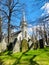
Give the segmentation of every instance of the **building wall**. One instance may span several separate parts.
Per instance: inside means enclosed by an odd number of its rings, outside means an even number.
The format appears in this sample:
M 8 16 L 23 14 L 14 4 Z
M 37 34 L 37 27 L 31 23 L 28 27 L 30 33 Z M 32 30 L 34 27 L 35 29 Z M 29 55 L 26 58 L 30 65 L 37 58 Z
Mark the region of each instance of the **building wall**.
M 7 43 L 5 41 L 5 37 L 0 44 L 0 52 L 2 52 L 6 50 L 7 48 Z

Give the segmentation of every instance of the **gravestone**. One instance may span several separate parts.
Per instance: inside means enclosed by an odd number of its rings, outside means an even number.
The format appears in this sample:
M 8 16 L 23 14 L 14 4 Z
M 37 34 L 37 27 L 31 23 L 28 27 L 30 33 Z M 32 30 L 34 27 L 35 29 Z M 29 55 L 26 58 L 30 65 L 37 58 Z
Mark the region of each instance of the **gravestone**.
M 20 52 L 20 45 L 19 41 L 17 41 L 13 49 L 13 53 L 18 52 Z
M 40 48 L 44 48 L 44 46 L 43 39 L 40 39 L 39 42 Z
M 23 39 L 21 43 L 21 48 L 19 49 L 23 52 L 26 52 L 28 49 L 28 43 L 26 39 Z
M 34 44 L 34 50 L 38 48 L 38 43 L 37 40 Z
M 33 50 L 33 43 L 29 38 L 28 42 L 29 46 L 29 49 Z

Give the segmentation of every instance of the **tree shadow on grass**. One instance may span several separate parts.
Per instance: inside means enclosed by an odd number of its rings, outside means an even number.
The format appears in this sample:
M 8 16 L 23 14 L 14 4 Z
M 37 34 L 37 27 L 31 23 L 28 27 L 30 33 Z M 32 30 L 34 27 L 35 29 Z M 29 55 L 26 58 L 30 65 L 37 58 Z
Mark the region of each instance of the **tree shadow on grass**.
M 46 52 L 49 52 L 49 48 L 45 47 L 47 48 L 44 48 L 45 53 Z
M 27 63 L 25 62 L 21 63 L 21 61 L 20 61 L 23 56 L 25 55 L 26 56 L 25 52 L 24 54 L 23 52 L 22 55 L 18 58 L 17 59 L 13 64 L 14 65 L 40 65 L 35 61 L 32 60 L 38 55 L 36 55 L 32 56 L 29 60 L 28 58 L 24 60 L 22 61 L 29 61 Z M 28 54 L 27 56 L 29 56 Z
M 40 65 L 35 61 L 33 61 L 34 59 L 37 55 L 33 55 L 32 56 L 29 60 L 28 58 L 24 60 L 22 60 L 23 64 L 22 62 L 21 64 L 21 60 L 23 56 L 28 56 L 28 57 L 32 55 L 29 54 L 25 54 L 32 48 L 33 44 L 32 44 L 27 51 L 23 52 L 19 58 L 12 57 L 16 59 L 15 61 L 12 65 Z M 11 53 L 11 52 L 6 55 L 8 55 L 12 56 Z M 27 64 L 26 63 L 25 61 L 27 61 Z M 23 61 L 24 61 L 25 62 L 23 62 Z M 30 64 L 28 64 L 28 63 L 29 63 Z
M 30 60 L 30 65 L 40 65 L 35 61 L 32 60 L 38 55 L 34 55 Z
M 36 61 L 33 61 L 34 59 L 37 55 L 34 55 L 28 60 L 28 58 L 26 59 L 24 61 L 28 61 L 29 64 L 27 64 L 24 62 L 24 63 L 21 63 L 21 61 L 20 61 L 23 56 L 30 56 L 29 54 L 26 54 L 31 48 L 33 46 L 33 43 L 31 45 L 28 50 L 22 53 L 20 57 L 16 59 L 16 61 L 14 62 L 13 65 L 39 65 Z M 22 61 L 23 61 L 23 60 Z
M 3 65 L 3 62 L 0 58 L 0 65 Z

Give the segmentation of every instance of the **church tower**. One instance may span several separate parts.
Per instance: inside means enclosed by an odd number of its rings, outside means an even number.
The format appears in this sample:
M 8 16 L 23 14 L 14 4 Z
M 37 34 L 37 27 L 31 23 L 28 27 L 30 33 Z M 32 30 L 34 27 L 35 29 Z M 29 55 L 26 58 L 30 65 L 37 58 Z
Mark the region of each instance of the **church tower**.
M 25 12 L 23 10 L 22 19 L 22 20 L 20 24 L 21 28 L 22 35 L 22 39 L 26 39 L 27 37 L 27 24 L 25 16 Z
M 0 43 L 2 39 L 2 20 L 0 16 Z

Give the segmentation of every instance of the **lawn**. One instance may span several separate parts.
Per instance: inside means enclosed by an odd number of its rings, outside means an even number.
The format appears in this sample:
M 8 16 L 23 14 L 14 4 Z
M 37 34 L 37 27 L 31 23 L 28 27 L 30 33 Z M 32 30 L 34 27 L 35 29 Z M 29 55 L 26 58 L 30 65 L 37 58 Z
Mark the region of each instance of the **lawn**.
M 30 50 L 27 52 L 23 53 L 21 52 L 12 54 L 8 51 L 4 52 L 5 53 L 0 53 L 0 65 L 49 65 L 49 48 L 45 48 L 43 49 L 31 50 Z

